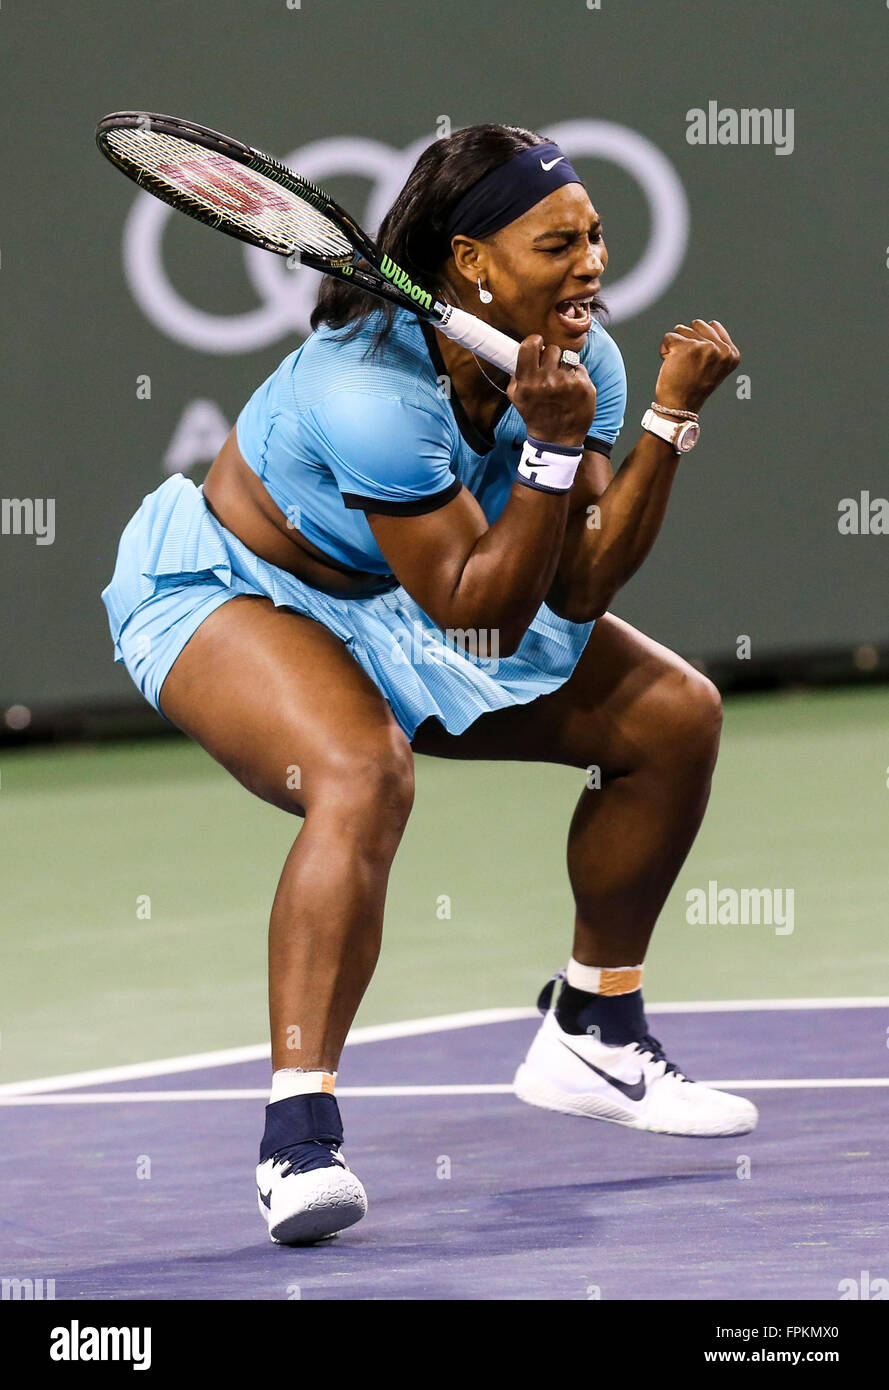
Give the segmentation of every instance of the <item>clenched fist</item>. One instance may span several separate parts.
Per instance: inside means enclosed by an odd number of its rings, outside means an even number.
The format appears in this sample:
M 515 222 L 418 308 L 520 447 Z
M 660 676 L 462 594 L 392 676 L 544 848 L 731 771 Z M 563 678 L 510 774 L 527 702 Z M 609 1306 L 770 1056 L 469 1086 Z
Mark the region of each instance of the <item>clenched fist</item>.
M 545 347 L 541 335 L 531 335 L 520 344 L 515 374 L 507 390 L 507 395 L 524 421 L 528 435 L 545 443 L 579 447 L 588 433 L 595 415 L 596 391 L 584 366 L 573 368 L 560 366 L 561 349 L 553 345 Z
M 703 403 L 740 362 L 740 354 L 723 325 L 717 321 L 706 321 L 694 318 L 690 327 L 680 323 L 664 336 L 659 350 L 663 360 L 655 390 L 655 400 L 664 407 L 698 412 Z

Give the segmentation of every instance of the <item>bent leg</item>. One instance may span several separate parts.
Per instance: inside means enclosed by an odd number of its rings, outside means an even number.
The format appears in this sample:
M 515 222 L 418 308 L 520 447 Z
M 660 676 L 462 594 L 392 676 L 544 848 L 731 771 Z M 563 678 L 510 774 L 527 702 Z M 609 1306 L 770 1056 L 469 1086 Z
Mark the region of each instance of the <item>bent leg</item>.
M 530 703 L 485 715 L 460 736 L 448 735 L 436 721 L 426 721 L 414 739 L 415 751 L 448 757 L 552 762 L 592 770 L 571 822 L 568 843 L 568 869 L 576 905 L 574 958 L 590 966 L 640 964 L 657 918 L 692 844 L 706 808 L 721 729 L 720 699 L 713 684 L 673 653 L 611 614 L 599 619 L 574 673 L 560 689 Z
M 160 694 L 164 714 L 199 743 L 247 788 L 277 807 L 306 817 L 285 864 L 272 908 L 269 936 L 269 984 L 273 1067 L 336 1071 L 343 1043 L 378 959 L 389 870 L 413 802 L 413 760 L 409 744 L 382 695 L 335 636 L 318 622 L 275 606 L 268 599 L 239 596 L 222 605 L 200 627 L 175 662 Z

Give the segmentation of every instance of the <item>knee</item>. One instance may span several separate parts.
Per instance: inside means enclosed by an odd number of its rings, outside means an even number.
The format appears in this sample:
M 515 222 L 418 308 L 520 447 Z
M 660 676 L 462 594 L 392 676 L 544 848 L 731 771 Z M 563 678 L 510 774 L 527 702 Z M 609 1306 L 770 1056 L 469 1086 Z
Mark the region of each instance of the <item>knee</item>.
M 369 854 L 394 852 L 411 813 L 414 797 L 414 771 L 413 752 L 399 729 L 365 743 L 351 755 L 346 748 L 328 758 L 318 790 L 310 805 L 320 808 L 336 822 L 341 834 L 351 834 Z
M 397 831 L 400 836 L 411 813 L 414 799 L 414 773 L 413 754 L 406 742 L 403 748 L 389 746 L 380 749 L 373 755 L 362 758 L 350 767 L 347 798 L 355 808 L 355 814 L 363 821 Z
M 683 661 L 670 671 L 659 684 L 658 697 L 658 724 L 661 737 L 668 749 L 683 760 L 715 761 L 722 727 L 722 703 L 720 693 L 711 680 Z

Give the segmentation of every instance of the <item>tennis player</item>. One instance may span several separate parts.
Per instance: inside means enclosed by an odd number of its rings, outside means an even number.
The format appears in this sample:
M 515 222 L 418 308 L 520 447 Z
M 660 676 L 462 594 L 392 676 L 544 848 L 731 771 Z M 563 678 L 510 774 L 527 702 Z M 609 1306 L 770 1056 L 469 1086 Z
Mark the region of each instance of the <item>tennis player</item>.
M 251 396 L 201 488 L 175 475 L 146 499 L 123 533 L 114 576 L 104 594 L 116 652 L 151 705 L 198 742 L 254 794 L 305 819 L 283 868 L 270 918 L 269 967 L 273 1076 L 257 1175 L 260 1208 L 274 1241 L 295 1244 L 331 1236 L 364 1216 L 367 1196 L 342 1156 L 343 1129 L 334 1090 L 341 1048 L 377 961 L 389 871 L 413 803 L 413 751 L 452 758 L 542 761 L 591 770 L 568 831 L 567 861 L 577 914 L 568 968 L 540 996 L 545 1019 L 515 1079 L 520 1099 L 553 1110 L 676 1135 L 742 1135 L 757 1123 L 753 1104 L 687 1079 L 649 1032 L 642 1002 L 643 961 L 654 924 L 698 830 L 706 806 L 720 733 L 720 701 L 715 686 L 673 653 L 607 612 L 615 595 L 645 560 L 660 529 L 680 457 L 698 440 L 700 407 L 740 360 L 723 325 L 696 318 L 663 336 L 661 366 L 638 441 L 615 474 L 609 461 L 623 421 L 627 383 L 620 352 L 600 322 L 600 280 L 608 260 L 599 216 L 565 153 L 534 132 L 480 124 L 433 143 L 421 156 L 380 229 L 380 245 L 408 274 L 521 342 L 515 376 L 507 378 L 411 315 L 330 278 L 323 281 L 311 335 Z M 560 365 L 562 349 L 579 352 L 582 366 Z M 529 782 L 528 835 L 534 835 L 533 791 Z

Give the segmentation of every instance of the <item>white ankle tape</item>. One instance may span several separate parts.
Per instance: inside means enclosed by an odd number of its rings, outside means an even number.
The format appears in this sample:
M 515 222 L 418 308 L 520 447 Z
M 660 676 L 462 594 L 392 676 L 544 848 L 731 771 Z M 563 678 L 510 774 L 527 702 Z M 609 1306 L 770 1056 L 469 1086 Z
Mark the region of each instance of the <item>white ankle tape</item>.
M 299 1095 L 319 1093 L 334 1094 L 336 1073 L 319 1070 L 309 1070 L 284 1068 L 276 1070 L 273 1074 L 269 1104 Z
M 566 983 L 572 987 L 590 993 L 613 995 L 633 992 L 641 987 L 643 966 L 593 967 L 582 965 L 571 957 L 566 970 Z
M 517 480 L 536 490 L 557 493 L 568 492 L 573 484 L 577 469 L 583 457 L 583 448 L 550 444 L 528 437 L 524 443 L 517 471 Z

